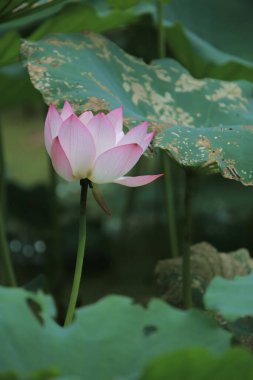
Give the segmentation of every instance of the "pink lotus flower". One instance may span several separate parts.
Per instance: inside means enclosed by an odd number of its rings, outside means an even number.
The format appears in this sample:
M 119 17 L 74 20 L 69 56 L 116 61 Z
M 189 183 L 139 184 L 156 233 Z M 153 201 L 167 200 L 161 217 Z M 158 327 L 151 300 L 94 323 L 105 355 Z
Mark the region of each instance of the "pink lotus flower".
M 100 113 L 94 116 L 90 110 L 83 113 L 78 117 L 74 114 L 70 104 L 66 101 L 60 115 L 53 105 L 50 105 L 45 124 L 45 145 L 52 162 L 54 168 L 58 174 L 68 181 L 78 180 L 87 178 L 92 182 L 98 184 L 108 183 L 112 182 L 131 187 L 141 186 L 150 183 L 163 174 L 131 177 L 125 175 L 138 161 L 149 145 L 155 133 L 147 133 L 148 122 L 144 122 L 132 129 L 125 135 L 123 131 L 123 107 L 118 108 L 105 115 L 104 113 Z

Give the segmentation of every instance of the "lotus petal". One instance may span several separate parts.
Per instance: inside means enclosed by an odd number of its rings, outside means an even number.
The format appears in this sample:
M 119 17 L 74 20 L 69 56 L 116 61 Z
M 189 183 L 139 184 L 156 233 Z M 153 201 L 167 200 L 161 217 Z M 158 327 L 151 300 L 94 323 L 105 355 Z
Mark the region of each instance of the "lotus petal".
M 79 118 L 83 124 L 87 125 L 89 122 L 93 117 L 93 113 L 90 111 L 86 111 L 80 115 Z
M 79 179 L 87 177 L 93 165 L 96 155 L 96 151 L 94 142 L 92 136 L 89 131 L 75 115 L 71 115 L 69 118 L 64 121 L 61 127 L 59 134 L 59 139 L 62 147 L 65 153 L 68 158 L 72 168 L 74 176 Z
M 124 136 L 123 127 L 123 106 L 113 110 L 105 116 L 109 119 L 109 120 L 113 126 L 116 134 L 116 142 L 120 141 Z
M 144 122 L 139 125 L 133 128 L 119 141 L 118 145 L 122 145 L 134 143 L 141 145 L 141 143 L 145 138 L 147 135 L 148 122 Z
M 161 176 L 163 176 L 163 174 L 159 174 L 157 175 L 148 175 L 132 177 L 128 176 L 124 177 L 121 177 L 113 181 L 115 183 L 130 187 L 136 187 L 145 185 L 155 180 Z
M 127 173 L 137 162 L 141 156 L 143 152 L 142 148 L 137 144 L 129 144 L 125 145 L 121 145 L 113 148 L 103 153 L 96 159 L 92 174 L 89 179 L 95 183 L 106 183 L 111 182 Z
M 152 132 L 148 134 L 147 134 L 143 141 L 140 144 L 143 150 L 144 153 L 145 151 L 149 145 L 154 136 L 154 134 L 156 133 Z
M 52 164 L 56 172 L 62 177 L 68 181 L 70 181 L 74 180 L 72 169 L 69 161 L 59 141 L 59 137 L 56 137 L 53 142 L 52 144 L 51 151 L 51 156 Z
M 108 119 L 103 113 L 99 113 L 91 119 L 87 125 L 88 130 L 89 130 L 93 137 L 94 143 L 95 141 L 96 150 L 96 154 L 97 156 L 101 154 L 103 152 L 115 146 L 116 138 L 116 134 L 114 129 L 112 125 Z
M 72 108 L 68 101 L 65 101 L 64 106 L 62 110 L 61 115 L 62 120 L 65 120 L 74 113 Z
M 46 148 L 49 155 L 51 154 L 51 148 L 53 139 L 58 135 L 59 130 L 62 123 L 62 120 L 58 112 L 54 106 L 50 104 L 45 123 L 44 134 Z

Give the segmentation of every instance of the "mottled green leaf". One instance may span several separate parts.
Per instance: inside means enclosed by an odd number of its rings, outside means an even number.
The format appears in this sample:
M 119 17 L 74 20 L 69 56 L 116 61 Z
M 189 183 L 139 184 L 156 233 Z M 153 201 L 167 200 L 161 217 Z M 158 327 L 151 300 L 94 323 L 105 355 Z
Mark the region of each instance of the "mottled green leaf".
M 142 120 L 147 120 L 158 133 L 155 140 L 155 146 L 165 150 L 182 165 L 209 171 L 219 171 L 224 177 L 241 181 L 245 185 L 253 185 L 253 159 L 252 155 L 253 133 L 253 103 L 252 99 L 253 85 L 244 81 L 226 82 L 212 79 L 196 80 L 178 63 L 170 59 L 158 60 L 151 66 L 125 53 L 111 42 L 101 36 L 93 34 L 74 34 L 70 35 L 53 35 L 34 43 L 26 41 L 22 47 L 22 53 L 26 59 L 29 72 L 33 84 L 43 95 L 46 102 L 61 107 L 65 98 L 69 100 L 77 112 L 89 109 L 95 111 L 108 110 L 123 104 L 126 124 L 129 128 Z
M 216 312 L 222 316 L 229 321 L 234 321 L 240 318 L 249 316 L 253 316 L 253 273 L 249 275 L 241 277 L 236 277 L 232 280 L 222 279 L 224 278 L 217 277 L 211 282 L 204 297 L 205 304 L 207 308 Z
M 236 380 L 240 379 L 251 380 L 253 377 L 253 368 L 252 355 L 248 352 L 238 348 L 234 348 L 227 352 L 222 357 L 218 357 L 203 349 L 190 349 L 164 355 L 161 356 L 153 360 L 145 370 L 141 380 L 166 380 L 170 379 L 177 380 L 230 380 Z
M 66 379 L 79 378 L 102 380 L 113 379 L 137 379 L 150 359 L 163 353 L 191 347 L 203 347 L 220 355 L 229 348 L 231 335 L 222 329 L 210 318 L 202 312 L 195 310 L 185 312 L 173 308 L 160 300 L 153 300 L 147 308 L 134 304 L 132 300 L 126 297 L 116 296 L 109 296 L 93 305 L 82 308 L 77 311 L 75 320 L 72 325 L 67 328 L 63 328 L 56 324 L 53 319 L 55 312 L 51 298 L 40 293 L 36 294 L 20 289 L 14 289 L 0 288 L 0 338 L 3 349 L 0 355 L 0 371 L 5 372 L 9 371 L 16 372 L 20 375 L 41 370 L 53 369 Z

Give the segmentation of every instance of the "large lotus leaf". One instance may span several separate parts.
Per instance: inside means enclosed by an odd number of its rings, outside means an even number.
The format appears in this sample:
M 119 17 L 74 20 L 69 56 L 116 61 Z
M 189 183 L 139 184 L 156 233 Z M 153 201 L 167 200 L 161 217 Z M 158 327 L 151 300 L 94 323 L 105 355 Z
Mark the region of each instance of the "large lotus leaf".
M 236 277 L 232 280 L 228 280 L 223 278 L 217 277 L 210 284 L 204 297 L 205 304 L 207 308 L 216 312 L 222 316 L 229 321 L 234 321 L 240 318 L 247 317 L 253 317 L 253 294 L 252 290 L 253 286 L 253 273 L 249 275 L 241 277 Z
M 164 25 L 167 29 L 167 41 L 175 57 L 182 63 L 196 76 L 211 76 L 216 78 L 229 79 L 249 79 L 253 81 L 253 55 L 250 36 L 253 32 L 252 18 L 253 6 L 252 2 L 247 0 L 208 0 L 204 1 L 200 0 L 175 0 L 166 6 L 165 19 Z
M 218 357 L 203 349 L 189 349 L 163 355 L 155 359 L 149 364 L 140 380 L 166 380 L 170 379 L 177 380 L 213 380 L 236 380 L 240 379 L 251 380 L 253 377 L 253 368 L 252 355 L 246 351 L 238 348 L 234 348 L 226 352 L 222 357 Z
M 247 185 L 253 185 L 252 145 L 253 141 L 253 103 L 252 99 L 253 85 L 244 81 L 226 82 L 211 79 L 196 80 L 178 63 L 169 59 L 159 60 L 148 66 L 142 61 L 126 54 L 113 43 L 101 36 L 93 34 L 80 34 L 64 35 L 60 34 L 47 37 L 37 42 L 23 42 L 22 53 L 26 60 L 31 79 L 35 87 L 42 93 L 47 104 L 52 103 L 61 108 L 64 99 L 69 100 L 77 112 L 89 109 L 94 111 L 109 110 L 120 105 L 124 104 L 125 123 L 130 127 L 143 120 L 147 120 L 158 133 L 155 140 L 155 146 L 165 150 L 182 165 L 220 171 L 224 177 L 238 180 Z
M 76 314 L 76 318 L 72 325 L 67 328 L 62 328 L 53 320 L 54 310 L 51 298 L 40 293 L 36 294 L 20 289 L 14 289 L 0 288 L 0 339 L 3 349 L 0 354 L 0 371 L 5 372 L 17 371 L 18 375 L 48 369 L 57 371 L 68 379 L 75 376 L 82 378 L 99 380 L 137 378 L 150 359 L 163 353 L 191 347 L 203 347 L 218 354 L 225 352 L 229 347 L 231 334 L 220 328 L 211 318 L 198 310 L 182 311 L 173 308 L 160 300 L 152 300 L 147 308 L 134 304 L 132 300 L 126 297 L 116 296 L 109 296 L 92 305 L 79 309 Z

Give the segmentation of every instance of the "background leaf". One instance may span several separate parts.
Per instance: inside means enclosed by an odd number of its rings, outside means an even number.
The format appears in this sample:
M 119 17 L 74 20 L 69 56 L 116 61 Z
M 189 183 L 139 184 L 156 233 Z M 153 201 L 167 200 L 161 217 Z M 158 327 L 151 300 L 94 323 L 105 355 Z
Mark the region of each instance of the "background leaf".
M 178 380 L 183 380 L 187 378 L 187 380 L 213 380 L 236 380 L 241 378 L 249 380 L 252 379 L 253 371 L 252 357 L 250 353 L 237 348 L 229 351 L 219 358 L 202 349 L 191 349 L 164 355 L 153 360 L 144 372 L 144 373 L 140 380 L 165 380 L 169 379 Z
M 207 308 L 216 312 L 229 321 L 234 321 L 240 318 L 249 316 L 253 316 L 253 296 L 252 292 L 253 284 L 253 272 L 250 275 L 242 277 L 236 277 L 232 280 L 222 279 L 224 278 L 217 277 L 211 282 L 204 297 L 205 304 Z
M 29 0 L 25 2 L 22 0 L 17 0 L 11 1 L 7 0 L 3 0 L 0 7 L 0 19 L 1 23 L 0 28 L 0 32 L 17 28 L 23 27 L 42 19 L 52 15 L 60 10 L 66 4 L 73 0 L 48 0 L 50 1 Z
M 20 38 L 17 32 L 16 31 L 12 31 L 3 35 L 0 39 L 0 66 L 4 66 L 9 64 L 11 63 L 15 63 L 18 59 L 19 52 L 20 48 Z
M 0 68 L 0 89 L 2 94 L 4 94 L 1 99 L 0 104 L 0 109 L 3 110 L 7 108 L 12 108 L 15 106 L 23 104 L 30 104 L 35 102 L 41 100 L 40 94 L 34 90 L 34 88 L 31 84 L 30 80 L 21 64 L 17 63 L 17 64 L 10 65 Z
M 64 329 L 56 324 L 52 318 L 55 312 L 51 298 L 40 293 L 36 294 L 19 289 L 0 288 L 0 302 L 1 306 L 0 325 L 0 337 L 2 344 L 5 348 L 0 354 L 0 371 L 15 371 L 20 375 L 33 371 L 52 368 L 68 378 L 76 376 L 99 380 L 118 378 L 137 378 L 149 359 L 166 352 L 194 346 L 205 347 L 216 353 L 221 353 L 228 349 L 231 335 L 222 329 L 208 316 L 196 310 L 184 312 L 173 308 L 159 300 L 153 300 L 146 309 L 139 305 L 133 304 L 131 298 L 116 296 L 109 296 L 93 305 L 82 308 L 77 311 L 74 323 L 68 328 Z
M 253 31 L 253 27 L 251 21 L 251 16 L 253 9 L 253 5 L 250 1 L 244 0 L 225 0 L 221 2 L 218 0 L 207 0 L 205 3 L 200 0 L 194 0 L 190 3 L 186 0 L 177 0 L 170 3 L 166 8 L 166 18 L 174 22 L 179 21 L 186 25 L 191 31 L 218 48 L 223 51 L 240 57 L 252 61 L 253 57 L 249 36 Z M 236 25 L 238 28 L 240 24 L 240 33 L 236 33 Z
M 54 0 L 38 5 L 36 1 L 25 2 L 18 0 L 10 3 L 6 2 L 6 8 L 3 4 L 4 11 L 2 13 L 3 22 L 0 26 L 0 32 L 7 32 L 0 36 L 0 64 L 3 68 L 0 73 L 1 79 L 0 91 L 6 95 L 1 101 L 1 110 L 8 106 L 12 107 L 17 104 L 22 104 L 34 103 L 38 98 L 29 84 L 25 71 L 17 64 L 20 60 L 20 53 L 21 35 L 28 33 L 22 29 L 28 30 L 30 40 L 35 40 L 51 32 L 78 32 L 86 30 L 92 30 L 98 32 L 106 31 L 132 23 L 136 20 L 137 14 L 130 10 L 107 10 L 103 12 L 98 10 L 95 4 L 90 5 L 85 2 L 81 1 L 74 3 L 69 0 L 62 1 Z M 21 88 L 23 96 L 19 97 Z M 41 24 L 37 26 L 39 20 Z M 30 30 L 27 28 L 30 24 Z
M 64 33 L 86 31 L 90 31 L 101 32 L 127 25 L 135 21 L 137 17 L 131 10 L 113 10 L 102 13 L 97 11 L 97 9 L 86 4 L 68 4 L 63 10 L 63 11 L 52 17 L 41 24 L 30 37 L 32 40 L 36 40 L 42 37 L 48 33 L 52 33 L 59 32 Z M 71 18 L 71 24 L 69 21 Z
M 251 46 L 251 42 L 249 37 L 253 31 L 251 19 L 253 8 L 252 2 L 245 0 L 234 0 L 230 1 L 208 0 L 204 2 L 200 0 L 194 0 L 190 2 L 186 0 L 171 1 L 165 8 L 165 19 L 164 24 L 166 28 L 167 42 L 170 50 L 175 58 L 177 59 L 197 77 L 203 77 L 207 76 L 211 77 L 231 80 L 238 79 L 244 79 L 253 80 L 253 56 Z

